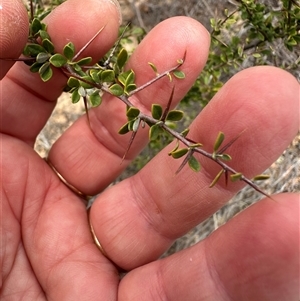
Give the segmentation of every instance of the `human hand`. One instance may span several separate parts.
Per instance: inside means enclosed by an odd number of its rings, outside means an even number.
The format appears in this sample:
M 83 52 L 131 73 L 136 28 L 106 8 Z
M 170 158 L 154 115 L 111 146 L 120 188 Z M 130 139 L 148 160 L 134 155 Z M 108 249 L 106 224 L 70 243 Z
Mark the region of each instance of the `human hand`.
M 91 208 L 90 219 L 96 235 L 110 260 L 98 250 L 90 233 L 86 210 L 82 200 L 64 185 L 49 166 L 32 149 L 36 137 L 49 117 L 65 84 L 66 78 L 58 71 L 50 82 L 44 83 L 22 63 L 17 63 L 7 72 L 13 62 L 0 60 L 2 81 L 0 85 L 1 113 L 1 265 L 2 274 L 1 300 L 171 300 L 299 300 L 299 194 L 284 194 L 273 196 L 275 200 L 265 199 L 244 211 L 203 241 L 192 247 L 162 260 L 156 260 L 176 239 L 209 216 L 229 200 L 242 185 L 230 183 L 227 187 L 221 183 L 210 189 L 209 184 L 219 169 L 209 160 L 202 160 L 203 171 L 196 174 L 186 168 L 175 176 L 179 163 L 166 155 L 173 146 L 166 148 L 136 175 L 101 193 Z M 299 84 L 291 75 L 279 69 L 268 67 L 258 67 L 240 72 L 227 83 L 191 125 L 191 136 L 201 142 L 210 149 L 217 134 L 221 129 L 229 140 L 246 129 L 245 134 L 229 149 L 233 157 L 232 166 L 250 177 L 263 171 L 281 154 L 298 131 L 299 113 Z M 49 155 L 49 160 L 67 181 L 85 194 L 92 195 L 101 191 L 116 177 L 147 142 L 147 130 L 139 132 L 126 161 L 120 165 L 129 137 L 118 136 L 117 131 L 124 122 L 124 106 L 116 99 L 107 95 L 100 107 L 90 111 L 92 132 L 83 116 L 55 143 Z M 186 74 L 186 80 L 176 82 L 174 102 L 178 102 L 189 89 L 204 65 L 208 54 L 209 37 L 205 29 L 196 21 L 185 17 L 177 17 L 161 23 L 147 36 L 128 63 L 136 72 L 138 85 L 151 79 L 147 66 L 148 61 L 154 62 L 162 70 L 166 70 L 187 51 L 186 60 L 182 68 Z M 48 29 L 58 51 L 71 39 L 79 50 L 104 24 L 106 28 L 86 51 L 98 60 L 111 47 L 117 36 L 119 14 L 108 0 L 69 0 L 47 17 Z M 27 15 L 20 1 L 1 0 L 0 58 L 18 57 L 27 39 Z M 147 111 L 153 102 L 165 104 L 172 90 L 167 81 L 162 80 L 137 95 L 133 101 Z M 130 272 L 120 281 L 117 266 Z

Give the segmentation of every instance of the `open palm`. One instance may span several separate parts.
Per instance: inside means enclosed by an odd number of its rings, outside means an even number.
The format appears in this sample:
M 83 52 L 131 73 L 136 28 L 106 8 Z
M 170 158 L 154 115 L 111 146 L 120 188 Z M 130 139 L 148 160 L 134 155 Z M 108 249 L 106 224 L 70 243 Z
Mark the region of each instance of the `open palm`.
M 1 267 L 2 274 L 1 300 L 185 300 L 299 300 L 299 195 L 291 194 L 273 196 L 275 200 L 265 199 L 245 211 L 197 245 L 162 260 L 156 260 L 170 246 L 172 242 L 209 216 L 231 198 L 241 185 L 231 184 L 227 187 L 220 183 L 214 189 L 207 188 L 218 170 L 213 162 L 202 160 L 203 171 L 199 174 L 184 169 L 177 176 L 173 176 L 180 163 L 166 156 L 172 146 L 166 148 L 136 175 L 104 191 L 96 200 L 91 209 L 90 218 L 97 236 L 110 260 L 103 256 L 94 243 L 90 233 L 86 209 L 81 199 L 66 187 L 47 164 L 32 149 L 36 137 L 48 119 L 66 82 L 66 78 L 58 70 L 49 82 L 44 83 L 23 64 L 1 60 L 1 82 L 0 86 L 1 108 Z M 240 72 L 225 85 L 191 126 L 191 136 L 210 148 L 221 129 L 229 139 L 246 129 L 246 133 L 230 149 L 233 159 L 233 166 L 250 177 L 265 170 L 284 150 L 297 132 L 299 119 L 299 83 L 285 71 L 270 67 L 258 67 Z M 118 130 L 125 120 L 123 103 L 107 94 L 101 106 L 90 111 L 91 130 L 84 116 L 62 135 L 49 152 L 49 160 L 68 182 L 84 193 L 94 195 L 106 188 L 141 150 L 147 142 L 147 130 L 139 132 L 125 162 L 119 165 L 128 142 L 128 136 L 118 136 Z M 148 61 L 154 62 L 163 71 L 171 67 L 186 52 L 186 60 L 182 68 L 186 74 L 186 80 L 176 82 L 174 103 L 178 103 L 189 89 L 205 64 L 209 46 L 209 34 L 197 21 L 184 17 L 177 17 L 165 21 L 152 30 L 138 47 L 128 64 L 136 73 L 138 86 L 153 77 L 147 66 Z M 71 40 L 79 50 L 104 24 L 104 30 L 84 54 L 98 59 L 108 51 L 118 37 L 119 15 L 111 0 L 68 0 L 47 17 L 48 30 L 58 51 Z M 20 0 L 1 0 L 0 58 L 18 57 L 27 39 L 27 14 Z M 138 93 L 132 101 L 145 111 L 149 110 L 153 102 L 165 104 L 172 88 L 165 79 Z M 118 267 L 129 271 L 123 279 L 119 278 Z

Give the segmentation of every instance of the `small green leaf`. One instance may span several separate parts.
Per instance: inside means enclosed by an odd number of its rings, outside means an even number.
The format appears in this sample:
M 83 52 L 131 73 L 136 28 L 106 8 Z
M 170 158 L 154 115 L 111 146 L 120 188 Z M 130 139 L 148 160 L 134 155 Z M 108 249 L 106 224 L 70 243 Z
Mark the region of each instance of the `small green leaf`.
M 51 41 L 50 35 L 46 32 L 48 31 L 42 30 L 41 31 L 40 29 L 39 34 L 42 40 L 47 39 L 50 41 Z
M 157 76 L 158 73 L 157 68 L 153 63 L 149 62 L 148 63 L 149 65 L 156 74 Z
M 80 85 L 79 80 L 73 77 L 70 77 L 68 80 L 67 85 L 71 88 L 78 88 Z
M 170 157 L 174 151 L 175 153 L 179 147 L 179 142 L 177 139 L 175 146 L 168 154 Z
M 63 53 L 66 58 L 71 61 L 73 58 L 75 54 L 75 47 L 73 43 L 72 42 L 68 42 L 70 43 L 66 44 L 63 50 Z
M 69 77 L 67 84 L 70 88 L 77 88 L 81 85 L 80 84 L 78 79 L 71 76 L 72 77 Z
M 124 86 L 125 86 L 126 82 L 126 80 L 129 75 L 132 71 L 133 70 L 128 70 L 128 71 L 120 73 L 118 76 L 118 79 L 120 83 Z
M 140 118 L 137 118 L 134 122 L 132 126 L 132 130 L 133 132 L 137 132 L 140 124 L 141 120 Z
M 163 129 L 161 128 L 160 124 L 155 124 L 150 127 L 149 134 L 149 138 L 151 141 L 156 140 L 157 140 L 158 137 L 163 133 Z
M 182 111 L 178 110 L 173 110 L 169 112 L 168 113 L 166 119 L 166 120 L 171 121 L 179 121 L 183 118 L 184 114 Z
M 104 70 L 101 74 L 101 81 L 104 82 L 113 82 L 115 79 L 115 72 L 112 70 Z
M 173 74 L 176 78 L 180 79 L 184 79 L 185 77 L 185 73 L 184 72 L 179 70 L 175 70 L 174 72 L 173 70 Z
M 130 85 L 134 84 L 135 78 L 135 74 L 133 70 L 130 70 L 130 71 L 125 81 L 125 87 L 129 86 Z
M 46 49 L 48 53 L 53 54 L 55 49 L 54 46 L 54 45 L 49 39 L 46 39 L 42 40 L 42 46 Z
M 47 62 L 45 63 L 40 67 L 39 72 L 41 79 L 45 82 L 51 79 L 51 78 L 53 74 L 53 72 L 50 66 L 50 64 L 51 63 Z
M 217 157 L 224 161 L 231 161 L 232 159 L 232 157 L 228 154 L 219 154 L 221 155 L 217 155 Z
M 89 89 L 93 88 L 93 80 L 90 76 L 86 75 L 81 77 L 81 78 L 86 81 L 80 81 L 80 85 L 85 89 Z M 92 84 L 89 84 L 90 83 Z
M 42 52 L 38 54 L 36 58 L 36 62 L 42 64 L 46 62 L 50 57 L 50 55 L 48 53 Z
M 136 84 L 131 84 L 127 86 L 126 86 L 124 90 L 124 92 L 128 95 L 137 88 Z
M 85 74 L 82 70 L 81 66 L 80 66 L 76 63 L 72 63 L 72 65 L 74 69 L 79 75 L 83 76 Z
M 95 83 L 99 83 L 100 81 L 99 72 L 96 70 L 91 69 L 89 73 L 91 77 Z
M 241 180 L 242 176 L 242 173 L 236 173 L 231 175 L 230 174 L 230 178 L 232 182 L 234 182 L 240 180 Z
M 131 120 L 139 116 L 140 112 L 141 111 L 137 108 L 135 107 L 131 107 L 127 110 L 126 115 L 129 121 L 130 120 Z
M 186 137 L 188 134 L 190 130 L 188 127 L 187 129 L 186 129 L 180 133 L 182 137 Z
M 122 48 L 117 57 L 117 64 L 120 69 L 121 70 L 124 66 L 128 58 L 128 54 L 126 50 L 127 49 Z
M 122 126 L 119 130 L 118 133 L 122 135 L 123 135 L 129 132 L 129 128 L 128 127 L 129 123 L 128 122 Z
M 35 62 L 35 63 L 32 64 L 30 68 L 30 71 L 34 73 L 40 72 L 39 71 L 39 70 L 43 64 Z
M 101 104 L 102 100 L 101 95 L 100 97 L 100 92 L 101 91 L 97 90 L 94 92 L 90 95 L 89 94 L 89 99 L 91 103 L 92 106 L 95 107 L 99 106 Z
M 42 25 L 42 24 L 38 18 L 34 18 L 32 21 L 30 28 L 31 29 L 31 33 L 33 36 L 37 34 L 39 31 L 40 30 L 43 28 Z
M 258 175 L 253 178 L 253 181 L 261 181 L 268 180 L 270 177 L 270 175 L 264 174 L 260 174 L 262 175 Z
M 260 58 L 261 56 L 261 54 L 259 53 L 254 53 L 251 55 L 255 58 Z
M 211 188 L 218 182 L 222 175 L 225 171 L 223 168 L 216 176 L 210 185 L 209 188 Z
M 128 122 L 128 127 L 129 131 L 133 131 L 133 127 L 135 120 L 136 119 L 133 119 Z
M 214 152 L 217 152 L 221 145 L 224 140 L 225 136 L 223 132 L 220 131 L 218 134 L 218 135 L 215 141 L 214 148 L 213 147 Z
M 124 92 L 122 87 L 118 84 L 113 84 L 113 85 L 109 87 L 109 91 L 114 95 L 117 96 L 121 96 Z
M 63 55 L 59 54 L 54 54 L 54 56 L 53 54 L 49 60 L 51 64 L 55 67 L 59 68 L 64 66 L 67 62 L 66 56 L 65 58 Z
M 40 52 L 47 52 L 41 45 L 32 43 L 30 43 L 26 45 L 24 49 L 23 54 L 26 56 L 36 57 Z
M 78 89 L 78 92 L 81 97 L 86 97 L 87 95 L 87 91 L 85 89 L 85 87 L 84 89 L 81 85 Z
M 198 160 L 192 155 L 189 159 L 188 162 L 190 168 L 195 172 L 199 172 L 201 168 L 201 166 Z
M 170 155 L 175 159 L 181 158 L 183 156 L 188 152 L 188 148 L 180 148 L 182 149 L 178 149 L 174 151 L 173 151 L 170 153 L 168 154 Z
M 72 98 L 71 96 L 72 103 L 77 103 L 80 99 L 81 97 L 78 91 L 78 89 L 75 89 L 72 93 Z
M 152 104 L 151 111 L 152 117 L 155 119 L 160 120 L 161 117 L 163 113 L 163 109 L 162 109 L 161 105 L 157 104 Z
M 83 66 L 89 65 L 92 61 L 92 57 L 87 57 L 83 58 L 76 62 L 78 65 Z

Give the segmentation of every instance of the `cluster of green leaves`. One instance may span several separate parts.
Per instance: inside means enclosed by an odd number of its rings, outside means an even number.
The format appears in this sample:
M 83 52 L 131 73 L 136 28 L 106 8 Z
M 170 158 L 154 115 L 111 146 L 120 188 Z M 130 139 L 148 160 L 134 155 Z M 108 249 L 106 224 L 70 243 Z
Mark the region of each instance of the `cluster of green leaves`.
M 30 23 L 29 39 L 23 53 L 26 58 L 24 61 L 29 65 L 32 72 L 37 72 L 45 83 L 52 78 L 54 68 L 58 69 L 68 77 L 66 90 L 71 93 L 72 102 L 76 103 L 83 97 L 88 118 L 87 99 L 89 99 L 91 106 L 99 106 L 102 101 L 102 93 L 108 93 L 117 97 L 126 105 L 126 112 L 127 122 L 120 128 L 119 133 L 123 135 L 132 132 L 124 158 L 129 150 L 140 127 L 149 126 L 149 140 L 156 142 L 167 135 L 177 140 L 175 148 L 168 154 L 175 159 L 184 158 L 177 173 L 186 165 L 196 172 L 200 171 L 201 165 L 194 153 L 200 154 L 214 161 L 221 166 L 221 170 L 214 180 L 212 186 L 225 174 L 226 182 L 229 174 L 232 181 L 241 180 L 247 183 L 254 188 L 264 194 L 255 184 L 241 173 L 235 171 L 224 163 L 231 160 L 230 155 L 224 152 L 238 137 L 220 149 L 225 137 L 221 131 L 217 137 L 211 154 L 204 151 L 200 142 L 193 141 L 188 138 L 189 129 L 180 132 L 176 131 L 176 123 L 180 122 L 184 116 L 183 110 L 171 109 L 175 88 L 174 87 L 165 108 L 158 104 L 152 104 L 151 116 L 146 115 L 130 102 L 130 97 L 136 93 L 146 88 L 163 77 L 168 77 L 171 83 L 174 78 L 185 79 L 185 73 L 179 69 L 186 58 L 178 59 L 176 65 L 160 74 L 157 67 L 149 61 L 149 65 L 156 75 L 151 80 L 138 88 L 135 82 L 135 70 L 126 70 L 125 66 L 129 56 L 128 52 L 122 45 L 123 39 L 127 39 L 124 28 L 117 43 L 102 60 L 92 65 L 92 57 L 80 58 L 82 53 L 94 40 L 104 28 L 103 26 L 80 50 L 76 51 L 74 44 L 70 42 L 65 45 L 62 53 L 57 53 L 49 35 L 46 26 L 39 17 L 33 17 Z M 31 13 L 33 6 L 31 1 Z M 261 180 L 265 176 L 259 176 Z M 231 14 L 226 21 L 230 20 Z
M 236 6 L 232 12 L 225 9 L 223 18 L 211 18 L 211 46 L 208 60 L 206 66 L 188 94 L 184 98 L 185 103 L 196 101 L 200 102 L 201 107 L 204 107 L 214 95 L 230 77 L 238 71 L 246 67 L 260 65 L 273 64 L 288 70 L 293 71 L 299 70 L 299 59 L 293 62 L 288 64 L 284 61 L 278 59 L 279 51 L 283 51 L 282 46 L 278 51 L 277 43 L 283 43 L 286 52 L 293 51 L 299 46 L 300 40 L 299 29 L 300 31 L 300 6 L 298 2 L 293 0 L 277 0 L 279 7 L 275 8 L 261 1 L 251 0 L 240 0 L 235 2 Z

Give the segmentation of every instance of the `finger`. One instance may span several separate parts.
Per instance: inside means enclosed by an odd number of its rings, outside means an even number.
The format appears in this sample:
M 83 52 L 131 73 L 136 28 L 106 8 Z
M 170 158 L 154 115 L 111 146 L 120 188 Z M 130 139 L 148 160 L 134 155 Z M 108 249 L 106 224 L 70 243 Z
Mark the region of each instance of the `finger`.
M 85 116 L 76 123 L 55 143 L 50 152 L 49 157 L 52 163 L 67 181 L 84 193 L 93 195 L 99 192 L 114 180 L 117 175 L 124 169 L 130 160 L 140 152 L 148 140 L 148 128 L 139 130 L 125 162 L 121 163 L 130 138 L 127 134 L 122 136 L 118 134 L 120 127 L 126 123 L 126 107 L 119 99 L 106 95 L 100 107 L 90 111 L 90 120 L 92 131 L 88 125 Z M 175 80 L 175 92 L 173 102 L 174 107 L 190 88 L 206 62 L 209 45 L 209 37 L 205 28 L 195 20 L 184 17 L 178 17 L 164 21 L 150 32 L 138 47 L 130 60 L 128 67 L 135 71 L 137 86 L 144 84 L 155 76 L 147 62 L 152 62 L 158 66 L 160 73 L 176 65 L 178 59 L 183 58 L 186 52 L 186 60 L 181 68 L 187 75 L 184 81 Z M 168 78 L 164 78 L 129 99 L 144 112 L 149 112 L 152 103 L 162 104 L 165 108 L 173 88 Z
M 43 83 L 38 74 L 29 72 L 29 67 L 21 62 L 16 64 L 2 81 L 1 90 L 2 101 L 1 102 L 1 109 L 4 113 L 1 125 L 1 131 L 5 133 L 19 138 L 33 146 L 33 144 L 37 135 L 43 127 L 50 115 L 56 103 L 57 97 L 61 94 L 66 83 L 67 79 L 59 70 L 54 70 L 54 75 L 50 81 Z M 115 41 L 118 34 L 119 20 L 119 13 L 112 1 L 104 0 L 89 0 L 85 1 L 77 0 L 69 0 L 56 8 L 45 20 L 56 51 L 61 53 L 64 46 L 71 41 L 73 42 L 77 52 L 104 26 L 105 26 L 101 33 L 81 56 L 92 56 L 95 60 L 99 59 L 108 51 Z M 92 8 L 87 10 L 86 7 Z
M 27 40 L 28 30 L 28 16 L 25 8 L 22 2 L 18 0 L 0 0 L 0 16 L 1 20 L 0 35 L 0 80 L 2 79 L 15 62 L 13 61 L 4 59 L 9 59 L 18 58 L 22 51 L 25 45 Z
M 4 233 L 1 233 L 4 244 L 4 259 L 3 274 L 5 292 L 11 296 L 15 296 L 20 293 L 17 289 L 24 289 L 22 298 L 27 295 L 29 299 L 66 300 L 82 300 L 99 300 L 99 296 L 105 300 L 115 300 L 119 277 L 115 267 L 99 251 L 93 241 L 89 228 L 85 206 L 57 177 L 45 162 L 27 145 L 16 139 L 2 135 L 1 172 L 6 175 L 1 180 L 1 193 L 5 218 Z M 22 272 L 25 278 L 20 277 L 20 272 Z M 6 288 L 11 288 L 10 293 Z
M 202 171 L 198 173 L 193 172 L 187 167 L 176 176 L 175 173 L 181 163 L 181 160 L 175 160 L 167 155 L 175 144 L 171 144 L 158 155 L 144 168 L 136 175 L 118 184 L 101 194 L 93 205 L 91 212 L 92 223 L 96 234 L 105 251 L 113 261 L 125 269 L 130 269 L 155 259 L 161 255 L 177 237 L 181 236 L 219 209 L 226 202 L 241 188 L 243 184 L 229 183 L 227 187 L 223 178 L 213 189 L 208 187 L 220 169 L 214 162 L 198 157 L 202 165 Z M 268 67 L 258 67 L 242 71 L 231 79 L 214 98 L 193 123 L 191 127 L 191 140 L 202 142 L 206 151 L 212 151 L 214 141 L 219 131 L 223 131 L 229 141 L 245 130 L 244 134 L 231 146 L 229 151 L 233 159 L 229 164 L 238 171 L 242 172 L 249 178 L 264 171 L 272 162 L 276 160 L 296 134 L 298 126 L 299 84 L 291 75 L 279 69 Z
M 266 301 L 279 300 L 298 300 L 299 292 L 299 194 L 282 195 L 274 196 L 276 202 L 266 199 L 247 209 L 225 225 L 214 232 L 210 237 L 187 250 L 182 251 L 165 259 L 148 264 L 131 272 L 121 281 L 118 300 L 122 301 L 149 300 L 232 300 L 262 300 Z

